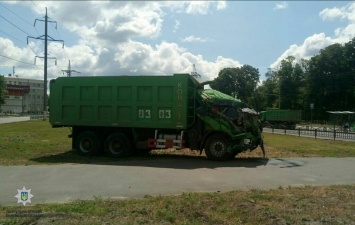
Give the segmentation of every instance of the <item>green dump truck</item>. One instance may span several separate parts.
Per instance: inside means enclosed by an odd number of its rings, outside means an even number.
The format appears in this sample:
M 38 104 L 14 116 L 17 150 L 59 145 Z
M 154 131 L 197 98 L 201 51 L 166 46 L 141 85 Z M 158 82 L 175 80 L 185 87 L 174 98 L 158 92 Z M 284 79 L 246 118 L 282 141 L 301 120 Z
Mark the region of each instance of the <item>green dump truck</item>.
M 295 129 L 297 123 L 301 122 L 301 110 L 293 110 L 285 109 L 287 110 L 273 109 L 268 109 L 265 111 L 260 112 L 261 116 L 261 120 L 263 125 L 263 127 L 267 127 L 279 129 Z
M 95 155 L 102 151 L 113 157 L 121 157 L 154 149 L 165 149 L 170 148 L 179 149 L 188 148 L 202 152 L 204 149 L 208 158 L 212 160 L 227 160 L 246 150 L 254 150 L 260 145 L 265 156 L 261 131 L 261 125 L 258 113 L 251 109 L 243 102 L 215 90 L 205 90 L 204 86 L 209 82 L 201 83 L 188 74 L 175 74 L 171 76 L 101 76 L 79 77 L 61 77 L 50 81 L 50 115 L 49 120 L 52 127 L 71 127 L 72 147 L 84 155 Z

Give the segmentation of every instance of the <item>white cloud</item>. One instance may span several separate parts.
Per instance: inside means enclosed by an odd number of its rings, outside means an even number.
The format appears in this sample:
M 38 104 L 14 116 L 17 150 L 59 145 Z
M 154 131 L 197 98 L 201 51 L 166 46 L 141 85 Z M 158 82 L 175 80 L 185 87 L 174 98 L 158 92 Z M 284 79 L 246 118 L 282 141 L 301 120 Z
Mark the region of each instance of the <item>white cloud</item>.
M 353 2 L 354 3 L 350 3 L 345 6 L 340 8 L 336 8 L 336 7 L 330 9 L 328 8 L 325 9 L 319 13 L 320 17 L 324 20 L 344 19 L 347 19 L 349 22 L 354 23 L 355 23 L 355 3 Z
M 182 39 L 182 42 L 207 42 L 212 40 L 208 38 L 195 37 L 192 35 L 193 36 L 185 37 L 186 38 Z
M 166 75 L 176 73 L 190 73 L 192 70 L 192 65 L 195 64 L 199 73 L 203 76 L 202 79 L 207 80 L 214 79 L 222 68 L 229 67 L 237 67 L 242 65 L 237 61 L 219 56 L 215 62 L 209 62 L 203 59 L 202 55 L 194 55 L 174 43 L 164 42 L 154 47 L 149 45 L 137 42 L 128 42 L 121 47 L 119 52 L 115 54 L 115 61 L 118 62 L 125 73 L 132 74 L 143 74 L 141 75 L 149 74 Z M 131 66 L 135 64 L 135 68 Z
M 174 34 L 180 27 L 180 21 L 176 20 L 175 21 L 175 25 L 173 29 Z
M 0 37 L 0 52 L 1 66 L 11 68 L 15 66 L 16 74 L 28 74 L 31 76 L 35 77 L 41 73 L 43 78 L 43 67 L 34 65 L 34 60 L 36 55 L 31 49 L 31 48 L 36 51 L 37 47 L 34 43 L 30 42 L 29 45 L 23 48 L 16 47 L 12 41 L 8 39 Z M 34 71 L 34 73 L 29 73 L 26 71 Z M 36 59 L 39 60 L 41 59 Z
M 141 37 L 156 38 L 160 33 L 164 14 L 161 9 L 163 6 L 156 2 L 112 1 L 89 1 L 84 3 L 80 1 L 47 1 L 49 2 L 39 1 L 34 5 L 28 2 L 19 3 L 26 5 L 36 11 L 43 9 L 42 15 L 44 12 L 44 8 L 48 7 L 48 14 L 51 19 L 59 21 L 65 28 L 81 37 L 81 42 L 94 45 L 111 45 L 118 42 L 124 42 L 136 37 Z
M 159 36 L 161 29 L 164 16 L 163 9 L 169 9 L 176 12 L 191 14 L 207 14 L 214 10 L 222 10 L 226 8 L 226 1 L 162 1 L 154 2 L 147 1 L 143 2 L 127 1 L 89 1 L 85 3 L 86 6 L 83 12 L 83 3 L 79 1 L 70 2 L 70 1 L 59 2 L 55 1 L 39 1 L 35 5 L 28 2 L 20 3 L 32 8 L 36 12 L 47 7 L 49 16 L 55 20 L 61 21 L 65 28 L 72 32 L 74 32 L 81 37 L 80 43 L 84 43 L 88 45 L 104 45 L 108 47 L 116 43 L 122 43 L 138 37 L 151 38 L 155 38 Z M 175 21 L 174 33 L 180 26 L 180 21 Z
M 217 10 L 221 10 L 226 8 L 226 2 L 224 1 L 219 1 L 215 2 L 211 1 L 190 1 L 186 9 L 186 13 L 193 14 L 206 14 L 210 12 L 210 9 L 211 5 L 216 5 Z
M 186 10 L 186 13 L 193 14 L 207 14 L 209 11 L 209 6 L 210 6 L 209 2 L 201 1 L 192 1 L 188 6 Z
M 290 46 L 275 62 L 270 65 L 271 68 L 276 68 L 280 65 L 281 61 L 291 55 L 296 57 L 296 59 L 302 59 L 300 58 L 308 59 L 315 55 L 319 54 L 319 51 L 334 43 L 340 43 L 342 44 L 347 42 L 354 37 L 355 31 L 355 3 L 351 3 L 341 8 L 323 9 L 318 15 L 325 21 L 337 19 L 347 19 L 349 24 L 345 27 L 341 27 L 337 28 L 334 32 L 334 37 L 329 37 L 322 33 L 313 35 L 305 39 L 305 41 L 300 45 L 295 44 Z
M 288 3 L 286 2 L 279 2 L 278 4 L 277 2 L 273 9 L 276 10 L 282 10 L 288 8 Z
M 324 48 L 336 42 L 329 37 L 328 37 L 323 33 L 319 34 L 314 34 L 313 36 L 309 37 L 304 41 L 302 45 L 299 46 L 295 44 L 290 46 L 275 62 L 270 65 L 270 68 L 276 68 L 280 65 L 282 60 L 287 58 L 289 56 L 293 56 L 297 59 L 302 59 L 300 58 L 308 59 L 319 53 L 319 50 Z
M 344 14 L 341 9 L 337 8 L 335 8 L 335 7 L 331 9 L 327 8 L 322 11 L 319 13 L 320 17 L 324 20 L 333 20 L 339 18 L 344 18 L 345 15 Z
M 227 7 L 226 2 L 227 1 L 218 1 L 217 4 L 217 10 L 222 10 L 226 8 Z
M 55 56 L 58 60 L 56 67 L 52 61 L 48 60 L 48 79 L 52 79 L 62 75 L 62 70 L 67 69 L 69 58 L 71 62 L 71 68 L 82 73 L 76 76 L 89 75 L 170 75 L 174 73 L 190 73 L 194 64 L 204 80 L 215 78 L 223 67 L 236 67 L 242 65 L 237 61 L 219 56 L 213 61 L 207 61 L 200 55 L 193 54 L 175 43 L 167 42 L 162 42 L 155 45 L 151 45 L 135 41 L 136 38 L 152 39 L 159 37 L 165 16 L 164 10 L 173 10 L 174 12 L 194 14 L 207 14 L 215 10 L 222 10 L 227 7 L 225 1 L 188 2 L 164 1 L 153 2 L 149 1 L 140 2 L 132 1 L 127 2 L 119 1 L 103 1 L 75 2 L 39 1 L 34 3 L 25 1 L 17 3 L 27 6 L 42 16 L 47 6 L 50 19 L 58 21 L 68 30 L 77 34 L 80 38 L 75 45 L 62 48 L 60 44 L 50 42 L 48 49 L 50 56 Z M 21 48 L 15 47 L 10 40 L 2 38 L 0 42 L 0 53 L 11 52 L 9 56 L 27 62 L 29 58 L 33 60 L 35 55 L 28 46 Z M 25 67 L 19 63 L 23 69 L 17 69 L 18 73 L 34 79 L 43 79 L 43 59 L 38 59 L 38 66 L 29 65 Z M 41 42 L 31 42 L 30 46 L 37 52 L 41 52 Z M 211 40 L 190 36 L 185 40 L 203 42 Z M 180 21 L 175 20 L 175 32 L 180 26 Z M 8 65 L 13 66 L 15 62 L 9 60 Z

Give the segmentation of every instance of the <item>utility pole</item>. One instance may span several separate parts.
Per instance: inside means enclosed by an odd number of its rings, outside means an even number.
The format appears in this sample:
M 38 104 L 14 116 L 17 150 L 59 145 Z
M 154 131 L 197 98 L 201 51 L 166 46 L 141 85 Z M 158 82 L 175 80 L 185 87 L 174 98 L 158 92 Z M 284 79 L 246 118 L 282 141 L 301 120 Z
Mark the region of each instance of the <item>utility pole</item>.
M 68 69 L 66 70 L 61 70 L 63 73 L 64 76 L 64 73 L 67 73 L 67 77 L 71 77 L 71 73 L 73 72 L 80 73 L 80 72 L 75 70 L 71 70 L 70 61 L 69 59 Z
M 194 63 L 193 66 L 193 71 L 189 74 L 192 74 L 190 75 L 196 78 L 201 78 L 201 75 L 197 73 L 196 68 Z
M 44 58 L 44 89 L 43 112 L 43 120 L 46 120 L 47 110 L 47 65 L 48 54 L 47 50 L 48 44 L 48 38 L 50 38 L 49 42 L 50 41 L 54 41 L 61 42 L 63 43 L 63 47 L 61 48 L 64 48 L 64 42 L 63 40 L 56 40 L 49 36 L 48 33 L 48 22 L 56 24 L 56 27 L 55 27 L 57 30 L 57 22 L 55 21 L 48 20 L 47 11 L 47 7 L 46 10 L 45 19 L 43 20 L 39 19 L 36 19 L 34 23 L 34 27 L 36 25 L 36 21 L 38 20 L 39 21 L 45 22 L 45 34 L 39 37 L 35 37 L 29 36 L 27 38 L 27 45 L 28 43 L 28 39 L 31 38 L 35 39 L 44 40 L 44 57 L 35 56 L 39 58 Z

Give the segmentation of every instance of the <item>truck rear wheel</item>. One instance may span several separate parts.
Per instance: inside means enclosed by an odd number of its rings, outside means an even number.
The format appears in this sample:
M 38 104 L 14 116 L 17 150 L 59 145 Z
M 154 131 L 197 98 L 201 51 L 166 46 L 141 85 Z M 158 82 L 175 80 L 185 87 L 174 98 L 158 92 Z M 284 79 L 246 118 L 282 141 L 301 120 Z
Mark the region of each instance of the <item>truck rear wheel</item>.
M 114 133 L 109 136 L 108 137 L 105 142 L 104 147 L 105 150 L 108 155 L 114 157 L 121 157 L 128 156 L 132 151 L 132 146 L 127 136 L 121 133 Z
M 85 131 L 81 133 L 80 133 L 76 139 L 75 144 L 75 149 L 78 150 L 81 155 L 92 156 L 92 155 L 96 155 L 99 151 L 100 145 L 100 138 L 93 132 L 89 131 Z
M 230 159 L 232 155 L 232 153 L 228 152 L 229 142 L 226 138 L 221 135 L 214 135 L 210 137 L 209 137 L 206 143 L 205 148 L 205 152 L 208 158 L 208 159 L 221 161 L 224 160 Z

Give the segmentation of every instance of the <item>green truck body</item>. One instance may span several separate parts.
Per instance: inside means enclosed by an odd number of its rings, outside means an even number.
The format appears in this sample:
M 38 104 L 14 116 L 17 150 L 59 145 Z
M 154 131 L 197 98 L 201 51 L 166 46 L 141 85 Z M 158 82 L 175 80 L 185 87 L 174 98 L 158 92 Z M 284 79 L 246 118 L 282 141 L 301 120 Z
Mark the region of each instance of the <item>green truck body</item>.
M 285 129 L 283 128 L 290 129 L 295 129 L 297 123 L 301 122 L 301 110 L 290 110 L 268 109 L 265 111 L 263 111 L 259 114 L 261 114 L 261 121 L 263 122 L 263 126 L 267 127 L 271 127 L 281 129 Z
M 240 152 L 255 149 L 258 145 L 262 146 L 261 125 L 257 113 L 238 100 L 215 90 L 204 90 L 204 84 L 199 82 L 188 74 L 175 74 L 171 76 L 108 76 L 74 77 L 62 77 L 50 81 L 50 114 L 49 121 L 53 127 L 72 127 L 72 147 L 85 155 L 94 155 L 103 150 L 109 155 L 116 157 L 126 156 L 136 152 L 158 149 L 173 148 L 177 149 L 188 148 L 201 151 L 205 149 L 208 158 L 216 160 L 225 160 L 234 156 Z

